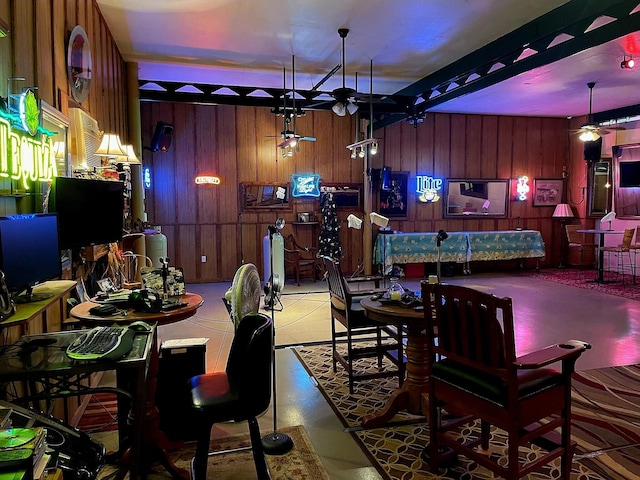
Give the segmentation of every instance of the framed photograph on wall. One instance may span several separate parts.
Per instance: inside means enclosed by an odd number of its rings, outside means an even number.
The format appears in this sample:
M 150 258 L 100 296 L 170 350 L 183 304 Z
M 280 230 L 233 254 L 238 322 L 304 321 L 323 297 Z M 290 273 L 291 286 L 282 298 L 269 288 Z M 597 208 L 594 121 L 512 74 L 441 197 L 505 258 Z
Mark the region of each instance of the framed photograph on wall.
M 564 181 L 563 179 L 555 179 L 535 178 L 533 185 L 533 206 L 539 207 L 546 206 L 555 206 L 561 202 L 563 193 Z
M 406 217 L 407 213 L 407 201 L 409 172 L 389 172 L 388 178 L 384 178 L 380 183 L 379 202 L 378 212 L 382 215 L 390 217 Z

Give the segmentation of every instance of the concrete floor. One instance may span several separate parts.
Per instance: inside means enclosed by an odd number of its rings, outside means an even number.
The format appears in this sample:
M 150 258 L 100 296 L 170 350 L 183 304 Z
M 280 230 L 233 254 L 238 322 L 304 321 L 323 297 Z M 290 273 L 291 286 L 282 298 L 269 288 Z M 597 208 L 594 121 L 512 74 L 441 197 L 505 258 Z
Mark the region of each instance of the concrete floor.
M 578 360 L 577 370 L 640 363 L 640 302 L 534 279 L 520 272 L 509 274 L 483 274 L 446 278 L 447 283 L 462 284 L 513 299 L 518 354 L 522 354 L 550 344 L 570 339 L 579 339 L 590 343 L 593 347 Z M 331 478 L 335 480 L 365 480 L 380 479 L 379 475 L 335 415 L 290 348 L 278 348 L 276 353 L 277 381 L 276 409 L 278 426 L 303 425 Z M 274 312 L 276 330 L 276 344 L 281 347 L 330 340 L 328 293 L 324 282 L 307 282 L 300 287 L 287 283 L 282 294 L 283 310 Z M 207 337 L 207 372 L 224 368 L 234 329 L 221 299 L 230 284 L 190 284 L 188 290 L 202 295 L 206 301 L 194 317 L 175 324 L 159 327 L 160 340 L 175 338 Z M 246 424 L 218 424 L 211 434 L 222 435 L 246 431 Z M 273 410 L 269 409 L 260 419 L 261 430 L 264 434 L 274 431 Z M 411 290 L 419 290 L 419 279 L 401 279 L 402 286 Z

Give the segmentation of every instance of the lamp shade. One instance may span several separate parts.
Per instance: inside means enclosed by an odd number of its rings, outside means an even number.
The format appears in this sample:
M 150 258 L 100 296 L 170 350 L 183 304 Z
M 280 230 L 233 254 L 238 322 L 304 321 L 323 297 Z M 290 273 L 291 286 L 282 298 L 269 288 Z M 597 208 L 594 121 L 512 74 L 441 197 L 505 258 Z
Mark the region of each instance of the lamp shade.
M 386 217 L 379 214 L 375 212 L 371 212 L 370 215 L 370 219 L 371 223 L 379 226 L 380 227 L 386 228 L 387 227 L 389 222 L 389 218 Z
M 616 217 L 616 213 L 612 211 L 608 213 L 601 218 L 601 222 L 612 222 Z
M 127 153 L 122 146 L 118 135 L 114 134 L 109 134 L 105 133 L 102 138 L 101 144 L 98 148 L 94 153 L 95 155 L 102 156 L 113 157 L 126 156 Z
M 139 164 L 140 162 L 136 155 L 132 145 L 128 144 L 123 146 L 123 150 L 127 153 L 125 156 L 119 156 L 114 160 L 118 163 L 127 164 Z
M 363 220 L 359 218 L 353 214 L 350 214 L 347 218 L 348 228 L 361 229 L 362 227 Z
M 571 218 L 574 216 L 570 206 L 569 204 L 559 203 L 561 204 L 556 205 L 556 207 L 553 213 L 552 217 L 557 218 Z

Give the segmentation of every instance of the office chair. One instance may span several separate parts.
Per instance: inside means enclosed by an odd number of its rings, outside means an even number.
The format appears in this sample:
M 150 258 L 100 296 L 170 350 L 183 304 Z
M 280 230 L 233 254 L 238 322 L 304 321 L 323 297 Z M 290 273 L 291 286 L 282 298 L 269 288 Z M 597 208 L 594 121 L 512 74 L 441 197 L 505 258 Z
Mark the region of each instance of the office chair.
M 216 423 L 230 421 L 248 421 L 254 461 L 259 480 L 269 480 L 270 476 L 264 455 L 257 416 L 261 414 L 268 408 L 271 398 L 273 331 L 273 324 L 269 317 L 260 313 L 253 313 L 242 318 L 235 333 L 225 371 L 204 374 L 193 377 L 190 381 L 192 401 L 192 405 L 196 412 L 197 421 L 195 425 L 197 442 L 195 456 L 191 463 L 191 477 L 195 480 L 206 480 L 208 456 L 212 426 Z
M 556 458 L 561 457 L 560 478 L 568 480 L 575 446 L 571 439 L 571 378 L 577 358 L 591 346 L 577 339 L 553 345 L 520 357 L 516 356 L 512 300 L 461 286 L 429 283 L 422 281 L 422 299 L 433 299 L 433 303 L 425 301 L 425 320 L 435 328 L 427 328 L 430 374 L 428 398 L 429 410 L 430 441 L 427 449 L 431 470 L 436 473 L 439 466 L 461 454 L 508 480 L 515 480 L 541 468 Z M 507 433 L 506 451 L 503 455 L 498 449 L 489 450 L 491 425 L 503 429 Z M 519 454 L 519 448 L 530 443 L 538 445 L 541 449 L 539 456 L 534 459 Z M 556 362 L 561 362 L 561 371 L 549 366 Z M 464 430 L 462 439 L 451 435 Z M 448 418 L 441 414 L 442 409 L 452 415 Z

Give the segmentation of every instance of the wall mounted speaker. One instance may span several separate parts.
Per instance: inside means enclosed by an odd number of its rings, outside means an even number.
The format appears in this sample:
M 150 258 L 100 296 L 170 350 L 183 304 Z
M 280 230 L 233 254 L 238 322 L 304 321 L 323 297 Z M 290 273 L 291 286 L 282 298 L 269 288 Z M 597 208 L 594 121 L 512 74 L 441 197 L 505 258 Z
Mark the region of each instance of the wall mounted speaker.
M 622 157 L 623 151 L 623 147 L 619 146 L 613 146 L 612 149 L 612 155 L 613 157 L 618 159 Z
M 594 141 L 588 141 L 584 142 L 584 159 L 588 162 L 598 161 L 601 157 L 602 137 L 601 137 Z
M 154 152 L 160 151 L 165 152 L 168 150 L 171 145 L 174 128 L 174 126 L 161 121 L 158 121 L 155 128 L 152 140 L 151 149 Z

